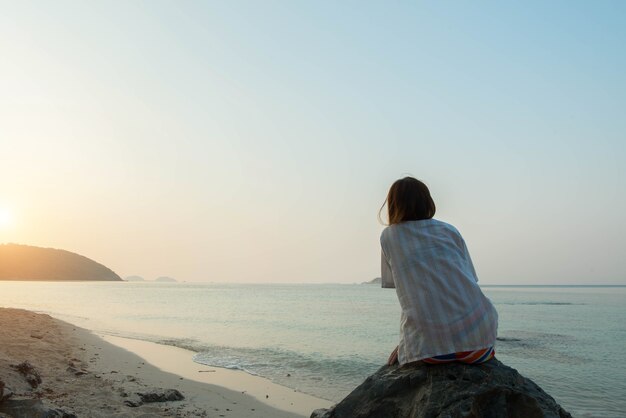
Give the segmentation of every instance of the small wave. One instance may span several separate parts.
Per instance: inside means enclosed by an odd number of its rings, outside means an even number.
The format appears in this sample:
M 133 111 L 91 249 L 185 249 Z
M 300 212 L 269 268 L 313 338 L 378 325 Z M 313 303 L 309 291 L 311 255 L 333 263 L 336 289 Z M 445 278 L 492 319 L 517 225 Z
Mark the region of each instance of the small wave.
M 330 358 L 319 353 L 304 353 L 268 347 L 260 348 L 250 348 L 220 347 L 207 347 L 193 357 L 194 361 L 204 365 L 245 371 L 250 374 L 267 378 L 276 383 L 306 393 L 329 400 L 337 400 L 344 396 L 370 374 L 374 372 L 381 365 L 353 357 L 341 358 Z M 332 382 L 332 385 L 320 384 L 320 382 Z
M 268 348 L 243 348 L 207 345 L 192 339 L 180 339 L 164 338 L 146 334 L 100 330 L 99 332 L 108 335 L 145 341 L 182 348 L 196 353 L 192 359 L 196 363 L 209 366 L 241 371 L 251 375 L 263 377 L 283 386 L 327 400 L 336 401 L 347 394 L 359 382 L 376 369 L 379 365 L 364 368 L 362 362 L 352 360 L 347 363 L 339 359 L 317 359 L 298 353 L 284 350 Z M 319 387 L 319 381 L 333 381 L 334 388 Z M 337 385 L 343 389 L 337 392 Z M 327 377 L 335 371 L 335 376 Z M 358 374 L 359 370 L 367 370 Z
M 497 337 L 496 339 L 497 341 L 508 342 L 518 342 L 523 340 L 517 338 L 503 337 Z
M 234 370 L 239 370 L 243 371 L 244 369 L 243 367 L 236 365 L 225 365 L 222 367 L 227 369 Z M 198 363 L 203 364 L 205 364 L 200 361 L 193 360 L 197 362 Z
M 497 340 L 507 342 L 522 342 L 532 344 L 559 343 L 572 343 L 577 339 L 570 335 L 535 331 L 517 330 L 505 330 L 507 331 L 502 331 L 503 335 L 498 335 Z
M 247 369 L 241 365 L 235 364 L 214 364 L 214 362 L 207 362 L 197 358 L 197 354 L 193 359 L 194 362 L 208 366 L 217 367 L 230 370 L 242 371 L 248 374 L 255 376 L 260 376 L 253 371 Z
M 549 301 L 545 302 L 501 302 L 497 304 L 504 305 L 527 305 L 534 306 L 538 305 L 559 306 L 580 305 L 586 305 L 583 303 L 561 302 L 552 302 Z
M 576 344 L 576 340 L 573 336 L 560 334 L 525 331 L 519 331 L 508 331 L 506 335 L 497 337 L 499 353 L 506 355 L 527 359 L 532 358 L 549 360 L 556 363 L 578 365 L 591 360 L 564 350 L 562 347 L 572 346 Z
M 131 339 L 150 342 L 158 344 L 172 346 L 185 349 L 191 351 L 198 352 L 197 345 L 199 344 L 195 341 L 190 339 L 163 339 L 162 337 L 154 335 L 135 332 L 122 331 L 118 331 L 107 329 L 98 329 L 96 331 L 105 335 L 116 337 Z
M 269 347 L 252 348 L 211 345 L 192 339 L 182 339 L 165 338 L 147 334 L 100 330 L 105 334 L 125 338 L 129 338 L 182 348 L 194 352 L 193 361 L 202 365 L 242 371 L 251 375 L 263 377 L 283 386 L 324 399 L 338 401 L 346 395 L 365 378 L 379 368 L 381 364 L 353 356 L 332 358 L 319 353 L 304 353 Z M 320 384 L 321 382 L 333 384 Z
M 192 339 L 184 339 L 160 339 L 156 342 L 160 344 L 173 346 L 195 352 L 197 353 L 203 350 L 204 345 L 197 341 Z

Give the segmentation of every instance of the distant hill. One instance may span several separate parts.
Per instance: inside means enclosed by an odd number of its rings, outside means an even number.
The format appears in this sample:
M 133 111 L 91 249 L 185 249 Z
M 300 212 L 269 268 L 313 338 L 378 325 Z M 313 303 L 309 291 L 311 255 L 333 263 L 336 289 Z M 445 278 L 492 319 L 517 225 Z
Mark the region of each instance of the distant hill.
M 378 284 L 378 285 L 382 284 L 382 278 L 378 277 L 366 282 L 361 283 L 364 284 Z
M 162 276 L 155 279 L 155 282 L 176 282 L 178 281 L 173 278 L 165 276 Z
M 14 244 L 0 244 L 0 280 L 64 281 L 122 281 L 120 277 L 109 268 L 86 257 L 68 251 L 57 249 Z
M 126 281 L 145 281 L 145 279 L 143 277 L 134 275 L 135 276 L 129 276 L 123 279 Z

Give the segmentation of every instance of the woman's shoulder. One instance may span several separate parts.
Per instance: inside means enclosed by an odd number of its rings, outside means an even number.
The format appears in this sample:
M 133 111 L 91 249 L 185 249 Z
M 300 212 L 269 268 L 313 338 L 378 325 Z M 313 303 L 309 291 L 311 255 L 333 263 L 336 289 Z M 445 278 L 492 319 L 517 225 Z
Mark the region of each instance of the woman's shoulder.
M 382 242 L 387 239 L 388 239 L 389 236 L 393 234 L 394 227 L 397 225 L 389 225 L 385 227 L 381 233 L 380 238 L 381 242 Z
M 440 220 L 432 219 L 430 220 L 432 221 L 431 225 L 453 232 L 458 234 L 459 232 L 457 228 L 453 225 L 449 223 Z
M 383 230 L 381 234 L 381 239 L 393 236 L 403 232 L 404 231 L 410 231 L 418 233 L 421 231 L 426 231 L 433 228 L 454 228 L 453 226 L 441 221 L 434 219 L 426 219 L 422 220 L 408 221 L 386 226 Z
M 395 226 L 403 227 L 416 230 L 426 230 L 439 229 L 453 231 L 458 232 L 456 228 L 452 224 L 436 219 L 433 218 L 421 220 L 404 222 Z
M 460 234 L 456 227 L 446 222 L 436 219 L 424 219 L 426 220 L 408 221 L 388 226 L 381 232 L 381 241 L 392 238 L 400 233 L 407 232 L 413 235 L 419 235 L 423 234 L 430 235 L 434 233 L 437 234 L 447 234 L 460 236 Z
M 396 224 L 386 226 L 381 233 L 380 241 L 383 245 L 387 242 L 392 242 L 398 240 L 400 235 L 407 235 L 401 233 L 405 228 L 406 221 L 402 223 Z
M 437 220 L 432 220 L 434 221 L 432 225 L 438 230 L 438 234 L 447 236 L 453 239 L 457 242 L 462 242 L 463 238 L 461 234 L 456 227 L 449 223 Z

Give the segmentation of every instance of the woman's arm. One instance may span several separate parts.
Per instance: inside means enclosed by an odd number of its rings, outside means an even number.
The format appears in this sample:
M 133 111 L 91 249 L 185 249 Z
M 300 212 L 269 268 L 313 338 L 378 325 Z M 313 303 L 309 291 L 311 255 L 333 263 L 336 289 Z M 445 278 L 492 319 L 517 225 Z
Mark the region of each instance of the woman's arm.
M 476 282 L 478 282 L 478 277 L 475 269 L 470 255 L 466 244 L 464 240 L 462 240 L 462 244 L 464 255 L 465 256 L 472 273 Z
M 394 282 L 393 275 L 390 264 L 385 255 L 384 250 L 381 250 L 381 268 L 382 288 L 395 288 L 395 284 Z
M 398 363 L 398 345 L 392 352 L 390 356 L 389 357 L 387 364 L 389 366 L 391 366 L 397 363 Z

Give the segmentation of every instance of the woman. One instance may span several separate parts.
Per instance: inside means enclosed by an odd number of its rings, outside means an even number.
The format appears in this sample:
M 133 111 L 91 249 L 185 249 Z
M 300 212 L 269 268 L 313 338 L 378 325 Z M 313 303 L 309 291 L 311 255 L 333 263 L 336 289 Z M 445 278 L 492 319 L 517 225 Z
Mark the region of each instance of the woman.
M 396 181 L 391 187 L 386 200 L 388 211 L 389 226 L 381 234 L 382 258 L 382 288 L 395 288 L 402 308 L 400 342 L 389 358 L 388 364 L 404 364 L 421 360 L 430 364 L 458 361 L 469 363 L 481 363 L 493 359 L 498 317 L 496 310 L 477 284 L 478 279 L 463 238 L 453 226 L 434 219 L 435 205 L 425 184 L 411 176 Z

